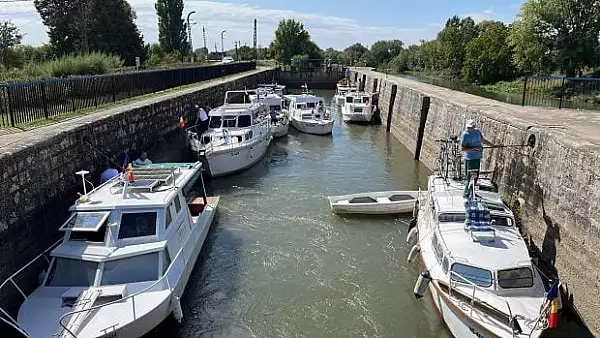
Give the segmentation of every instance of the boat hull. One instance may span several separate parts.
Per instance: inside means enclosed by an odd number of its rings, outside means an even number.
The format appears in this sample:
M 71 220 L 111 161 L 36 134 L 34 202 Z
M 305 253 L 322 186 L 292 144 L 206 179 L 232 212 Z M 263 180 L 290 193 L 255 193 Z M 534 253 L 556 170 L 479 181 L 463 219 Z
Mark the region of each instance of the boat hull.
M 335 214 L 364 214 L 377 215 L 396 214 L 411 213 L 413 210 L 418 197 L 419 191 L 392 191 L 388 192 L 378 192 L 329 197 L 330 207 Z
M 371 122 L 373 115 L 371 110 L 367 108 L 363 109 L 362 113 L 358 113 L 350 112 L 348 108 L 343 106 L 342 111 L 342 118 L 344 122 Z
M 288 135 L 289 127 L 289 123 L 285 123 L 287 124 L 280 124 L 271 126 L 270 130 L 273 137 L 274 138 L 279 138 L 284 137 Z
M 240 147 L 223 150 L 216 150 L 209 154 L 205 155 L 206 160 L 208 164 L 210 173 L 212 177 L 218 177 L 232 174 L 246 169 L 252 166 L 265 156 L 269 144 L 272 138 L 271 136 L 267 134 L 255 142 Z
M 290 121 L 291 126 L 301 132 L 310 134 L 323 135 L 331 134 L 333 129 L 334 121 L 330 120 L 324 123 L 318 123 L 302 121 L 299 121 L 293 118 Z

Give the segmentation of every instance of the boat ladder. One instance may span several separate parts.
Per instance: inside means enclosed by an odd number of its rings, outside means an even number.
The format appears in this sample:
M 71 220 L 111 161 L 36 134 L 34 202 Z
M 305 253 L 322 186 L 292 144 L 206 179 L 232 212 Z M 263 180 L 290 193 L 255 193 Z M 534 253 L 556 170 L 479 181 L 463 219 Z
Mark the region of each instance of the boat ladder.
M 91 308 L 100 294 L 100 290 L 95 288 L 91 288 L 82 292 L 79 296 L 75 302 L 73 306 L 73 312 L 76 312 L 70 319 L 68 323 L 64 326 L 56 336 L 56 337 L 61 338 L 76 338 L 76 334 L 83 323 L 89 314 L 90 311 L 84 311 Z

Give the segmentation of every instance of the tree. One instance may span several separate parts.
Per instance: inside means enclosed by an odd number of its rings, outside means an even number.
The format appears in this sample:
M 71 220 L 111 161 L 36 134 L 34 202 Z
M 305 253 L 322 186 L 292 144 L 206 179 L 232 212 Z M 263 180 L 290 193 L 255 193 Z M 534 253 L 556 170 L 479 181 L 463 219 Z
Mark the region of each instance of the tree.
M 8 21 L 0 21 L 0 65 L 9 66 L 9 55 L 13 47 L 21 43 L 22 37 L 23 37 L 19 30 L 12 22 Z
M 124 59 L 127 65 L 133 65 L 136 56 L 140 56 L 143 61 L 146 55 L 142 37 L 134 22 L 136 15 L 126 0 L 85 0 L 75 1 L 53 0 L 35 0 L 34 3 L 44 23 L 49 29 L 50 42 L 57 56 L 79 52 L 82 53 L 99 52 L 118 55 Z
M 329 48 L 325 50 L 323 54 L 325 59 L 330 59 L 332 64 L 338 64 L 343 63 L 342 60 L 342 52 L 334 49 L 333 48 Z
M 187 54 L 190 45 L 187 42 L 187 35 L 186 31 L 187 27 L 182 17 L 183 7 L 183 0 L 157 0 L 155 6 L 157 13 L 158 19 L 159 41 L 162 46 L 167 52 L 178 51 L 183 54 Z
M 244 45 L 245 46 L 238 47 L 237 54 L 237 59 L 240 60 L 246 61 L 247 60 L 253 60 L 254 58 L 254 49 L 248 46 Z M 232 52 L 234 53 L 237 51 L 233 50 Z
M 470 41 L 467 45 L 464 63 L 461 74 L 463 79 L 468 82 L 476 82 L 479 84 L 487 84 L 512 78 L 514 74 L 514 67 L 512 63 L 512 51 L 507 42 L 509 32 L 507 27 L 502 22 L 496 21 L 487 21 L 479 24 L 478 29 L 480 32 L 479 36 Z
M 292 19 L 286 19 L 280 21 L 275 33 L 275 37 L 269 47 L 271 56 L 280 62 L 288 63 L 295 55 L 308 55 L 309 59 L 317 59 L 322 57 L 320 49 L 315 43 L 311 41 L 309 32 L 304 28 L 303 24 Z
M 369 57 L 369 63 L 373 66 L 377 66 L 388 63 L 392 59 L 396 56 L 402 51 L 403 45 L 402 41 L 398 40 L 379 40 L 372 44 L 368 55 Z
M 443 30 L 438 33 L 437 39 L 440 44 L 441 59 L 440 60 L 441 68 L 446 70 L 452 75 L 459 75 L 461 71 L 464 58 L 465 49 L 468 42 L 477 36 L 477 29 L 473 20 L 469 17 L 461 19 L 457 16 L 454 16 L 447 21 Z
M 343 50 L 343 54 L 345 54 L 346 64 L 351 65 L 365 61 L 365 57 L 366 57 L 369 50 L 366 47 L 359 43 L 355 43 Z
M 598 52 L 600 52 L 600 0 L 528 0 L 522 7 L 510 35 L 509 41 L 515 52 L 515 62 L 523 71 L 547 73 L 556 68 L 560 70 L 567 76 L 581 75 L 582 69 L 588 66 L 596 66 L 598 62 Z

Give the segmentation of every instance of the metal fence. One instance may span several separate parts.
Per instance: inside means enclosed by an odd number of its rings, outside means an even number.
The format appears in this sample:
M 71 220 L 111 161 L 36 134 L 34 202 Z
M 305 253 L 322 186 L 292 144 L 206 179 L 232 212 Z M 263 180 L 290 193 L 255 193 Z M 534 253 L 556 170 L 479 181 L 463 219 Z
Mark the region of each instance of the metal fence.
M 562 108 L 596 110 L 600 110 L 600 78 L 551 77 L 543 76 L 532 76 L 524 78 L 523 83 L 521 105 L 553 107 Z
M 138 71 L 127 73 L 45 80 L 41 81 L 4 84 L 0 84 L 0 127 L 16 126 L 33 121 L 53 118 L 61 115 L 65 115 L 134 97 L 233 74 L 256 69 L 256 62 L 239 62 L 233 63 L 161 70 Z

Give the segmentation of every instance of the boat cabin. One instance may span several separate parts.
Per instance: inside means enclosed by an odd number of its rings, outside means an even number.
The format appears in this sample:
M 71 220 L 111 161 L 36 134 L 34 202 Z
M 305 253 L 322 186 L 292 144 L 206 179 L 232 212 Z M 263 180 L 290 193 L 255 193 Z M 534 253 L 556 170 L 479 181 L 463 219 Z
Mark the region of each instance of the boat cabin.
M 345 98 L 345 103 L 350 104 L 354 104 L 363 105 L 368 104 L 370 100 L 370 96 L 368 94 L 364 93 L 353 92 L 348 94 L 347 94 Z
M 309 120 L 322 117 L 327 119 L 327 112 L 325 106 L 325 101 L 322 97 L 318 97 L 313 95 L 302 94 L 300 95 L 290 95 L 286 96 L 286 99 L 289 100 L 289 105 L 290 109 L 298 120 L 298 116 L 302 120 Z M 319 102 L 321 102 L 323 107 L 322 112 L 317 110 Z

